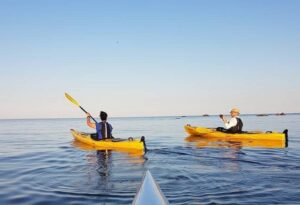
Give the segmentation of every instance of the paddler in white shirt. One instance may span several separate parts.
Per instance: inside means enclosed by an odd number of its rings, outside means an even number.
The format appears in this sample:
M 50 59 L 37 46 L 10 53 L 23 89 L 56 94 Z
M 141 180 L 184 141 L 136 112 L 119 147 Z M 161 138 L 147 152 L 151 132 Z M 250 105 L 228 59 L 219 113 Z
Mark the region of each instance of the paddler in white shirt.
M 223 120 L 224 124 L 224 128 L 222 127 L 217 128 L 217 132 L 218 131 L 229 133 L 233 133 L 231 134 L 238 133 L 242 133 L 243 123 L 241 119 L 239 117 L 240 113 L 239 109 L 235 108 L 233 108 L 230 113 L 231 117 L 232 118 L 228 121 L 224 116 L 225 115 L 220 115 L 220 118 Z

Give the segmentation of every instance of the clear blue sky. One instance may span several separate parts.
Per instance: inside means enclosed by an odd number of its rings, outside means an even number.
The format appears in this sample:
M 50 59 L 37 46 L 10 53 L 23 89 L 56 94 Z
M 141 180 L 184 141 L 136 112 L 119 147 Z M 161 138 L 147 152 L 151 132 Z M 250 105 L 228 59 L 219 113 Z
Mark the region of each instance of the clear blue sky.
M 63 0 L 0 0 L 0 118 L 82 117 L 82 113 L 64 99 L 64 91 L 68 92 L 93 114 L 105 109 L 112 116 L 134 116 L 218 114 L 226 112 L 233 107 L 239 107 L 243 113 L 288 112 L 299 112 L 300 92 L 300 0 L 247 0 L 234 1 L 194 0 L 138 1 Z

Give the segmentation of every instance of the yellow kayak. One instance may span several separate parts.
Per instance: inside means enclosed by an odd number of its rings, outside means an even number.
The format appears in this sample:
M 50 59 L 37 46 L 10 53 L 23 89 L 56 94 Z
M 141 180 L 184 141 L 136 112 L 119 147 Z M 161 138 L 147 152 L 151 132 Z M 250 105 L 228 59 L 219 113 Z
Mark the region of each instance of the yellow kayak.
M 285 131 L 281 133 L 277 132 L 252 132 L 238 133 L 234 134 L 221 132 L 214 129 L 207 128 L 201 127 L 195 127 L 188 125 L 184 126 L 186 132 L 190 135 L 195 136 L 199 136 L 209 138 L 217 138 L 231 140 L 236 140 L 241 139 L 241 140 L 245 139 L 260 140 L 275 140 L 286 141 L 287 143 L 288 137 L 288 132 L 286 129 Z
M 102 148 L 96 148 L 92 146 L 81 142 L 76 140 L 75 140 L 70 144 L 74 147 L 80 150 L 87 151 L 92 151 L 109 152 L 116 152 L 125 154 L 133 159 L 131 162 L 133 163 L 140 164 L 144 163 L 144 157 L 143 157 L 145 153 L 144 150 L 140 150 L 124 149 L 117 148 L 113 149 Z
M 92 139 L 89 133 L 85 133 L 81 132 L 71 129 L 71 132 L 75 140 L 91 146 L 95 148 L 103 150 L 104 149 L 113 149 L 128 150 L 141 151 L 145 151 L 146 149 L 145 139 L 143 136 L 140 140 L 138 139 L 125 139 L 127 140 L 121 139 L 108 139 L 104 140 L 96 141 Z

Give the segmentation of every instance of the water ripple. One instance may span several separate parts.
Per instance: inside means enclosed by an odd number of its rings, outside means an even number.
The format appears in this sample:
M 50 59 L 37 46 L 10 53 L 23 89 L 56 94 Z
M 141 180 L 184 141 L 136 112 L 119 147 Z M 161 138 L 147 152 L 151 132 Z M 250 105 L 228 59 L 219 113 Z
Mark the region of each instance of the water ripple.
M 219 148 L 209 147 L 198 147 L 194 144 L 185 142 L 185 136 L 182 127 L 185 122 L 197 123 L 205 118 L 185 118 L 177 120 L 171 117 L 167 118 L 132 118 L 128 120 L 124 118 L 111 121 L 117 129 L 116 137 L 141 136 L 145 134 L 149 150 L 144 157 L 120 152 L 103 152 L 90 149 L 83 149 L 75 145 L 68 129 L 74 127 L 88 132 L 82 119 L 61 120 L 44 120 L 0 121 L 0 204 L 30 204 L 34 205 L 45 204 L 130 204 L 140 183 L 145 170 L 149 169 L 160 185 L 171 204 L 178 205 L 186 204 L 190 205 L 207 204 L 297 204 L 300 200 L 300 177 L 299 173 L 300 149 L 300 131 L 298 127 L 300 116 L 287 116 L 285 124 L 290 124 L 290 140 L 289 147 L 284 149 L 276 149 L 237 147 L 232 146 Z M 273 118 L 269 121 L 265 117 L 260 123 L 268 124 L 276 130 L 282 130 L 282 118 Z M 250 117 L 245 119 L 250 127 L 261 126 Z M 218 119 L 206 118 L 203 124 Z

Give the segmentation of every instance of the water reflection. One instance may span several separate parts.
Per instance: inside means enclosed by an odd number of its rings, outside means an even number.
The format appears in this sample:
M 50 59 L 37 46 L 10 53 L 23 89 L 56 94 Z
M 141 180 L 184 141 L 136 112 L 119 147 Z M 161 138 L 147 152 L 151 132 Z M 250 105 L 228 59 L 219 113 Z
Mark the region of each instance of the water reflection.
M 231 148 L 230 149 L 226 149 L 224 153 L 222 153 L 222 157 L 228 160 L 223 160 L 222 167 L 222 169 L 228 171 L 237 172 L 241 170 L 240 163 L 239 164 L 240 159 L 241 149 L 242 147 L 238 145 L 239 146 L 231 146 Z
M 274 148 L 281 149 L 286 147 L 286 146 L 285 142 L 280 140 L 255 140 L 243 139 L 227 140 L 212 138 L 207 138 L 196 136 L 189 136 L 184 140 L 186 141 L 195 143 L 196 147 L 203 148 L 208 148 L 206 147 L 215 148 L 225 148 L 240 149 L 244 147 L 257 148 L 265 148 L 276 149 Z
M 242 148 L 257 148 L 278 149 L 282 149 L 286 147 L 285 142 L 280 140 L 251 140 L 247 139 L 237 140 L 229 140 L 212 138 L 208 138 L 196 136 L 189 136 L 185 138 L 185 141 L 191 143 L 197 147 L 201 149 L 206 148 L 218 148 L 222 149 L 221 153 L 217 152 L 219 156 L 222 160 L 220 160 L 219 168 L 228 171 L 233 172 L 237 172 L 241 171 L 241 165 L 244 161 L 243 162 L 244 154 Z
M 104 149 L 102 150 L 96 149 L 91 146 L 85 144 L 74 140 L 71 144 L 76 148 L 82 150 L 86 160 L 86 168 L 85 173 L 87 173 L 87 183 L 89 187 L 94 187 L 91 189 L 101 191 L 101 193 L 109 193 L 118 186 L 123 187 L 123 183 L 116 185 L 116 181 L 127 180 L 130 175 L 127 171 L 134 167 L 143 170 L 144 164 L 146 160 L 144 156 L 144 152 L 128 150 L 108 150 Z M 123 174 L 115 174 L 116 172 L 122 170 Z M 125 187 L 121 189 L 125 191 Z
M 96 156 L 98 168 L 97 171 L 101 177 L 105 178 L 105 180 L 108 175 L 109 177 L 110 172 L 110 168 L 109 166 L 111 158 L 111 151 L 109 150 L 100 150 L 96 151 Z

